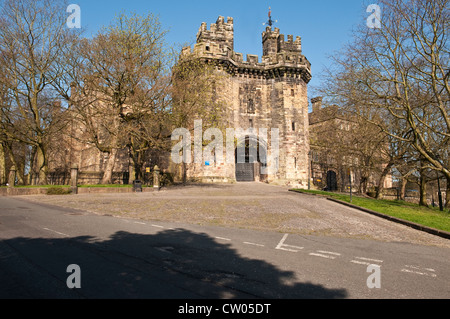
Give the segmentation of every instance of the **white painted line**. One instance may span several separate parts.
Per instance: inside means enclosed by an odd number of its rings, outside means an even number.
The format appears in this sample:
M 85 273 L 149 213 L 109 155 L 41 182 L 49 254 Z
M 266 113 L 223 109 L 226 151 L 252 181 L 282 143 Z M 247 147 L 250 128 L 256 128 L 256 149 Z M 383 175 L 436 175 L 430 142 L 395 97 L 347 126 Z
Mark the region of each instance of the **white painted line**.
M 262 247 L 266 247 L 264 245 L 255 243 L 248 242 L 244 242 L 244 244 L 256 246 Z
M 163 226 L 155 225 L 150 225 L 153 227 L 159 228 L 163 229 L 164 227 Z
M 315 256 L 329 259 L 334 259 L 337 257 L 322 254 L 318 253 L 311 253 L 308 255 Z
M 301 247 L 289 245 L 284 244 L 288 236 L 288 234 L 285 234 L 285 235 L 282 239 L 278 244 L 275 249 L 280 250 L 282 250 L 292 252 L 297 252 L 302 249 L 304 248 L 302 247 Z M 285 247 L 291 247 L 289 248 L 283 248 Z M 289 249 L 292 248 L 294 249 Z
M 408 269 L 401 269 L 402 272 L 411 273 L 424 276 L 437 277 L 437 275 L 436 274 L 432 274 L 416 271 L 415 271 Z
M 341 255 L 340 253 L 325 251 L 318 250 L 319 253 L 328 254 L 337 256 L 341 256 Z
M 285 234 L 284 236 L 277 246 L 276 249 L 280 249 L 283 245 L 288 236 L 288 234 Z
M 381 263 L 384 261 L 382 260 L 373 259 L 362 257 L 356 257 L 354 258 L 358 259 L 371 262 L 376 262 Z
M 416 269 L 420 269 L 420 267 L 416 266 L 409 265 L 405 265 L 405 267 Z
M 299 250 L 297 250 L 285 248 L 279 247 L 281 248 L 276 248 L 277 250 L 281 250 L 291 252 L 297 253 Z
M 231 241 L 231 239 L 220 237 L 214 237 L 217 239 L 227 241 Z
M 56 233 L 57 234 L 67 237 L 71 237 L 68 235 L 63 233 L 47 228 L 42 228 L 45 230 Z
M 372 263 L 366 262 L 355 260 L 351 260 L 350 262 L 357 264 L 368 265 L 366 266 L 372 265 Z
M 418 270 L 422 270 L 420 269 L 426 270 L 431 272 L 435 272 L 435 270 L 431 268 L 422 268 L 417 266 L 409 265 L 405 265 L 405 267 L 412 268 Z
M 134 222 L 135 224 L 146 225 L 146 223 L 140 222 Z
M 283 247 L 287 247 L 299 249 L 300 250 L 305 248 L 303 247 L 302 247 L 291 245 L 284 244 Z

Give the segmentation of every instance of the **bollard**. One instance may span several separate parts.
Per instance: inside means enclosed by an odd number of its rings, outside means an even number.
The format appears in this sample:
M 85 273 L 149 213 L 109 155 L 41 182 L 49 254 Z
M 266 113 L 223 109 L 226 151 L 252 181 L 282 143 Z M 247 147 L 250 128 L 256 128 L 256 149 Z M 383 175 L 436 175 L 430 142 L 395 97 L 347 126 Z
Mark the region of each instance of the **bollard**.
M 157 165 L 154 167 L 153 180 L 153 186 L 154 188 L 159 190 L 160 188 L 160 170 L 158 166 Z
M 78 185 L 77 187 L 78 179 L 78 166 L 77 164 L 73 164 L 71 168 L 70 187 L 72 195 L 73 194 L 78 194 Z
M 12 166 L 10 169 L 8 179 L 8 187 L 15 187 L 16 175 L 16 170 L 15 166 Z

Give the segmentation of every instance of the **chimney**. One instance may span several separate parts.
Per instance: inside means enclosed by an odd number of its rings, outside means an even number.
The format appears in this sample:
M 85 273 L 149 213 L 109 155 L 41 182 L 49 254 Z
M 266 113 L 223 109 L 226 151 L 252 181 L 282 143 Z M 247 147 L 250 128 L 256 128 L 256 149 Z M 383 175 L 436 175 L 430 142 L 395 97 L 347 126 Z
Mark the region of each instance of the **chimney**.
M 323 98 L 321 97 L 318 97 L 311 99 L 312 107 L 312 111 L 314 112 L 318 111 L 322 108 L 322 104 Z

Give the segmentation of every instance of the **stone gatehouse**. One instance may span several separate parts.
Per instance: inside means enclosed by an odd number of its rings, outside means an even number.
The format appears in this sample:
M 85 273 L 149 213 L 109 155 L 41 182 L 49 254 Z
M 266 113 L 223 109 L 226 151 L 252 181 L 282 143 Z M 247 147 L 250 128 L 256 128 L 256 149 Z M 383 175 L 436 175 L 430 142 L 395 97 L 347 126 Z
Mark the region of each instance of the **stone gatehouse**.
M 268 26 L 262 34 L 262 45 L 263 53 L 261 59 L 256 55 L 248 54 L 245 60 L 242 53 L 234 52 L 234 29 L 233 18 L 220 17 L 208 28 L 207 23 L 202 23 L 197 35 L 197 42 L 193 48 L 189 47 L 183 50 L 183 54 L 195 53 L 200 59 L 215 63 L 217 72 L 223 73 L 223 82 L 215 93 L 227 103 L 228 111 L 227 126 L 234 129 L 239 128 L 251 133 L 237 138 L 237 145 L 246 143 L 247 152 L 244 161 L 238 160 L 238 153 L 235 162 L 215 163 L 202 162 L 188 165 L 187 179 L 206 182 L 223 181 L 262 181 L 299 187 L 307 187 L 309 176 L 309 133 L 307 85 L 311 79 L 311 65 L 302 52 L 301 38 L 281 34 L 279 29 Z M 279 135 L 277 154 L 271 153 L 270 141 L 272 129 L 276 129 Z M 269 133 L 268 141 L 260 138 L 261 129 L 267 129 Z M 249 149 L 257 147 L 256 156 L 251 156 Z M 277 167 L 275 170 L 264 170 L 265 166 Z M 261 160 L 265 155 L 267 160 Z

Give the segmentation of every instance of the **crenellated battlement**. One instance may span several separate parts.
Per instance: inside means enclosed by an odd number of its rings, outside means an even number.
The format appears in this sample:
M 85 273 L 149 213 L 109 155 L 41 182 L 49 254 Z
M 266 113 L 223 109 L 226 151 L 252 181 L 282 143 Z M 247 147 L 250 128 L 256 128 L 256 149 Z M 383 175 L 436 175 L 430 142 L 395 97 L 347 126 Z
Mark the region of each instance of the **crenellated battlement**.
M 202 23 L 197 34 L 197 43 L 209 43 L 207 42 L 218 44 L 224 50 L 228 47 L 229 49 L 234 50 L 234 27 L 233 18 L 228 17 L 226 23 L 224 17 L 219 16 L 216 22 L 211 24 L 209 30 L 205 22 Z
M 284 34 L 280 34 L 280 30 L 277 28 L 272 29 L 271 27 L 267 27 L 265 31 L 262 35 L 263 41 L 263 56 L 267 56 L 272 55 L 279 53 L 293 53 L 302 54 L 301 37 L 297 36 L 294 42 L 293 35 L 287 35 L 287 42 Z
M 263 47 L 263 54 L 261 60 L 258 55 L 251 54 L 247 54 L 245 61 L 243 53 L 234 52 L 234 31 L 233 18 L 228 17 L 226 23 L 224 17 L 220 16 L 215 23 L 211 24 L 209 30 L 205 22 L 201 24 L 197 36 L 197 41 L 193 50 L 190 48 L 184 48 L 182 54 L 190 54 L 194 53 L 198 57 L 210 60 L 215 60 L 226 69 L 229 73 L 236 74 L 247 74 L 266 77 L 289 75 L 301 77 L 308 83 L 311 78 L 311 66 L 308 60 L 302 54 L 302 47 L 301 38 L 298 36 L 294 39 L 293 35 L 288 35 L 286 40 L 285 35 L 281 34 L 278 28 L 267 27 L 262 35 Z
M 288 40 L 286 42 L 284 35 L 281 34 L 278 39 L 278 52 L 289 52 L 302 54 L 301 39 L 301 37 L 297 36 L 295 41 L 294 42 L 293 35 L 289 35 L 287 36 Z

